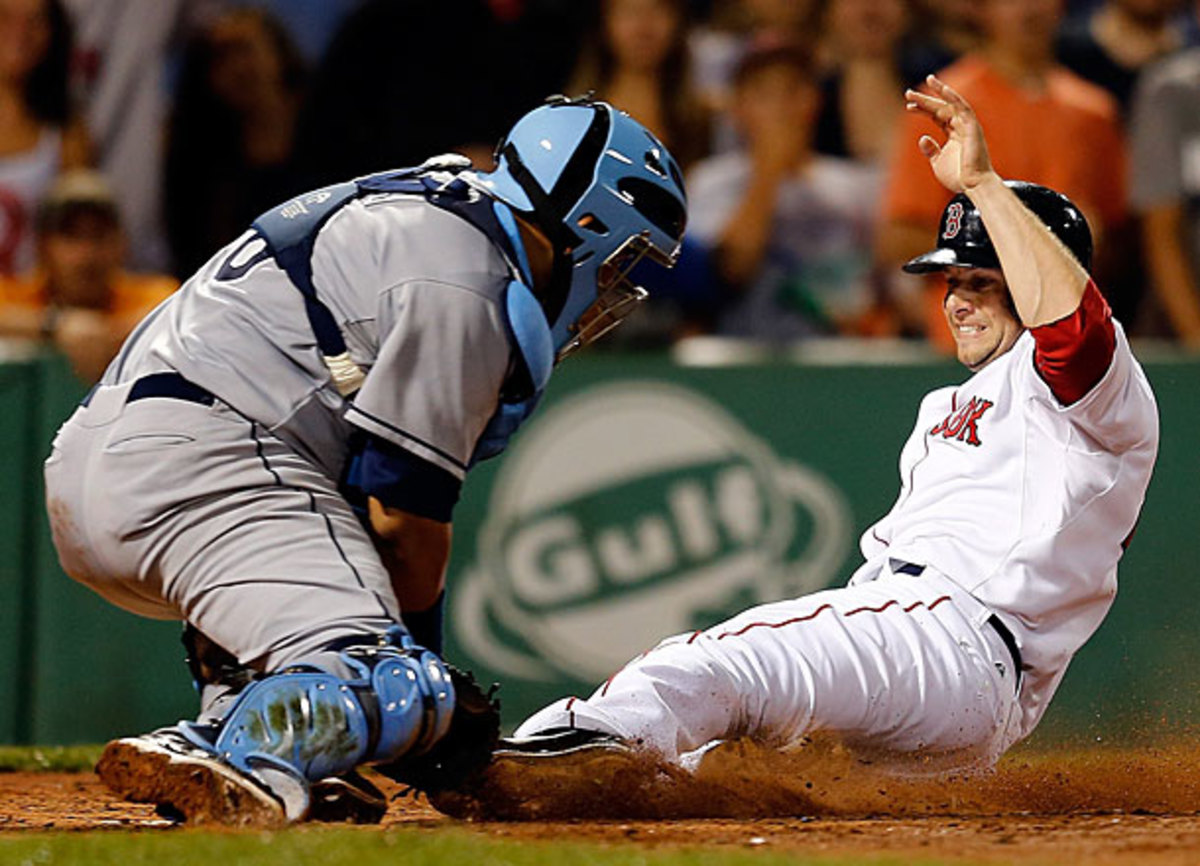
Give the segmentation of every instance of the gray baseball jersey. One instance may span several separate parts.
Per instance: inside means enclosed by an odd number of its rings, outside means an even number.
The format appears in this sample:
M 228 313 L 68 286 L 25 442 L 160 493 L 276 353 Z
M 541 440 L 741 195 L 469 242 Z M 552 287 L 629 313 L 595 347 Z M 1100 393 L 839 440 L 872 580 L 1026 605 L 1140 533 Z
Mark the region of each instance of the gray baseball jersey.
M 341 637 L 384 629 L 401 615 L 390 580 L 368 535 L 337 488 L 353 428 L 366 430 L 460 478 L 493 411 L 513 355 L 502 301 L 511 270 L 496 245 L 472 225 L 416 196 L 376 194 L 352 201 L 325 222 L 312 249 L 313 282 L 344 335 L 351 357 L 367 374 L 352 401 L 340 396 L 320 355 L 301 293 L 250 232 L 223 250 L 138 327 L 89 399 L 61 429 L 46 465 L 47 499 L 56 546 L 67 573 L 119 605 L 146 616 L 186 619 L 239 660 L 268 671 L 303 660 L 328 662 L 327 646 Z M 160 372 L 175 372 L 216 399 L 139 399 L 136 383 Z
M 474 444 L 496 407 L 498 390 L 508 370 L 511 350 L 501 297 L 512 272 L 496 247 L 467 222 L 411 195 L 373 195 L 347 205 L 335 214 L 319 233 L 312 258 L 313 277 L 321 298 L 340 325 L 353 360 L 368 373 L 362 389 L 349 404 L 330 383 L 329 372 L 320 357 L 299 290 L 269 257 L 241 273 L 238 262 L 252 259 L 263 244 L 249 233 L 221 251 L 140 327 L 101 381 L 109 386 L 165 369 L 175 370 L 280 437 L 337 478 L 351 425 L 359 426 L 462 478 Z

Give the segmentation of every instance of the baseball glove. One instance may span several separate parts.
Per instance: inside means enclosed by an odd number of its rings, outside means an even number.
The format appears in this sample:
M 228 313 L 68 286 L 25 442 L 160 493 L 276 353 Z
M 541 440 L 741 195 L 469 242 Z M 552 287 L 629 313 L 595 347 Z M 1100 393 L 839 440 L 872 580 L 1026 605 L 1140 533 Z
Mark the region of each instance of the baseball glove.
M 496 683 L 485 693 L 472 674 L 447 664 L 456 695 L 455 707 L 447 734 L 428 751 L 418 755 L 405 755 L 385 764 L 374 766 L 377 771 L 393 780 L 425 793 L 459 789 L 470 778 L 484 769 L 492 761 L 492 754 L 498 742 L 500 729 L 500 703 L 495 694 L 499 687 Z

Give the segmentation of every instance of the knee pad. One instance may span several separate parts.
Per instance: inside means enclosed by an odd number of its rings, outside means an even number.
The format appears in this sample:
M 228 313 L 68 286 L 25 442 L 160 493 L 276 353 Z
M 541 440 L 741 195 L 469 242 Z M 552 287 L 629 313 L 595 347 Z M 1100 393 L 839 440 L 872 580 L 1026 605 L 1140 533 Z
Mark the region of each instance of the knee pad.
M 377 734 L 366 762 L 389 761 L 407 754 L 419 754 L 428 750 L 447 733 L 457 698 L 449 673 L 442 659 L 431 651 L 415 645 L 402 649 L 387 647 L 349 648 L 340 655 L 344 663 L 361 671 L 362 681 L 370 681 L 370 690 L 358 693 L 366 706 L 375 701 L 374 715 L 378 720 Z
M 412 645 L 349 647 L 340 654 L 341 660 L 359 676 L 348 680 L 316 668 L 290 669 L 251 683 L 243 690 L 222 721 L 214 746 L 224 760 L 260 779 L 279 773 L 309 782 L 345 772 L 361 764 L 389 760 L 429 749 L 447 732 L 455 703 L 455 693 L 443 661 L 431 652 Z

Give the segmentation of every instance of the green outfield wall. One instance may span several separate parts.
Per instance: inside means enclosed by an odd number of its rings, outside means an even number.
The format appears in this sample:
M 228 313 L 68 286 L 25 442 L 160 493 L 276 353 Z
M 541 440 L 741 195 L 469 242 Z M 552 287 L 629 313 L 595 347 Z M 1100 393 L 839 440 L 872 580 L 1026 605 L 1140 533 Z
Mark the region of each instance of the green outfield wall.
M 506 725 L 562 694 L 585 694 L 621 664 L 668 634 L 708 626 L 746 606 L 840 584 L 856 566 L 858 534 L 891 506 L 898 484 L 896 460 L 926 390 L 963 379 L 960 367 L 940 359 L 885 362 L 869 353 L 836 363 L 810 348 L 804 361 L 762 358 L 746 363 L 696 367 L 662 355 L 589 355 L 558 370 L 542 407 L 503 457 L 473 469 L 456 514 L 447 627 L 448 657 L 501 684 Z M 178 623 L 148 622 L 111 607 L 64 576 L 57 566 L 41 504 L 40 467 L 56 428 L 86 390 L 56 357 L 10 355 L 0 365 L 0 442 L 9 461 L 0 486 L 0 743 L 92 743 L 194 714 L 196 701 L 183 662 Z M 1151 741 L 1187 731 L 1200 716 L 1200 609 L 1195 588 L 1200 550 L 1200 360 L 1148 352 L 1146 366 L 1162 410 L 1162 448 L 1140 527 L 1121 567 L 1121 588 L 1111 616 L 1076 659 L 1035 741 L 1048 744 L 1065 739 Z

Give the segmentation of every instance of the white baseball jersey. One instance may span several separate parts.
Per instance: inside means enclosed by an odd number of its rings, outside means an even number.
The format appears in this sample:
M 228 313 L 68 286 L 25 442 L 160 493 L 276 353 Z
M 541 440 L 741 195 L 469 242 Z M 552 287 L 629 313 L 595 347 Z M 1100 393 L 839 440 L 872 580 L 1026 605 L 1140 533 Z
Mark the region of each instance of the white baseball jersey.
M 939 389 L 922 400 L 915 429 L 901 454 L 901 490 L 895 506 L 861 540 L 865 561 L 846 586 L 752 608 L 705 631 L 671 637 L 618 672 L 586 700 L 566 697 L 522 723 L 516 737 L 564 727 L 606 732 L 630 740 L 670 761 L 689 765 L 713 741 L 744 735 L 787 747 L 815 730 L 836 732 L 850 746 L 881 761 L 899 755 L 901 772 L 988 765 L 1035 727 L 1072 656 L 1100 624 L 1115 595 L 1117 562 L 1137 520 L 1157 450 L 1158 416 L 1150 386 L 1099 292 L 1090 284 L 1076 314 L 1022 335 L 1009 350 L 957 387 Z
M 1111 362 L 1099 383 L 1073 404 L 1062 406 L 1034 364 L 1035 339 L 1030 331 L 1022 334 L 1013 348 L 960 385 L 931 392 L 921 403 L 916 425 L 900 456 L 901 490 L 891 511 L 862 535 L 861 548 L 866 560 L 850 583 L 875 579 L 894 560 L 934 567 L 999 614 L 1016 635 L 1026 669 L 1021 736 L 1028 735 L 1045 710 L 1071 657 L 1098 627 L 1115 597 L 1117 564 L 1136 523 L 1157 453 L 1158 415 L 1152 391 L 1118 323 L 1114 322 L 1116 342 Z

